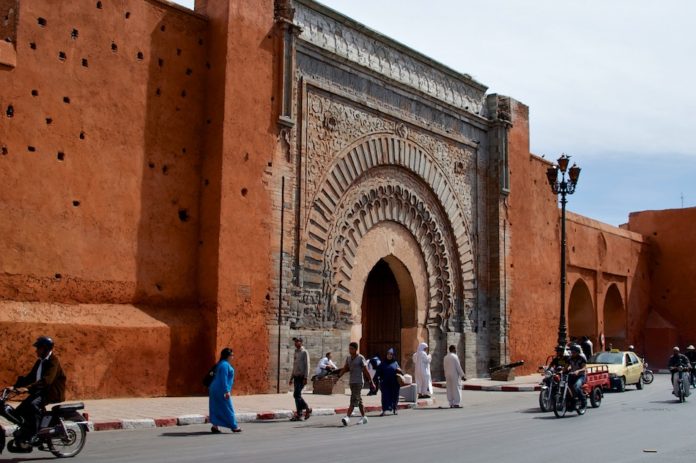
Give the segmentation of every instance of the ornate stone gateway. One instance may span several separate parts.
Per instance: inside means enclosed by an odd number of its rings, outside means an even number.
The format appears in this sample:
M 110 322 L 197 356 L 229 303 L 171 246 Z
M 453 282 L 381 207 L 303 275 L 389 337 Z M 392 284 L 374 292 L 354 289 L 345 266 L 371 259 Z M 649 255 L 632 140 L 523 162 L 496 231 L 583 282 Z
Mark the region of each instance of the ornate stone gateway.
M 284 8 L 285 46 L 290 58 L 284 62 L 285 104 L 281 144 L 291 165 L 295 201 L 295 238 L 286 272 L 294 277 L 282 285 L 291 288 L 287 315 L 287 336 L 301 332 L 314 356 L 329 350 L 345 352 L 349 341 L 359 341 L 365 354 L 385 354 L 387 347 L 397 347 L 401 361 L 407 368 L 419 342 L 427 342 L 432 349 L 434 374 L 441 377 L 441 362 L 448 344 L 456 344 L 469 373 L 487 366 L 489 317 L 481 307 L 487 300 L 486 287 L 479 283 L 480 276 L 496 266 L 485 256 L 491 243 L 479 234 L 491 220 L 497 225 L 495 216 L 485 207 L 490 190 L 487 156 L 488 120 L 484 118 L 485 87 L 383 37 L 377 35 L 309 0 L 295 1 L 294 8 Z

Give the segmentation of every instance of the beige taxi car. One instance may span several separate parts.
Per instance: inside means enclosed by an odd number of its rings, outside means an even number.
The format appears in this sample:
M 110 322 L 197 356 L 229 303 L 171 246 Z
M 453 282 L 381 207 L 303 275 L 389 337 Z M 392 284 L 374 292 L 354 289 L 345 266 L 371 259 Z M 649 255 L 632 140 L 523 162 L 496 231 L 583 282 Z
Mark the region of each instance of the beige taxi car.
M 644 368 L 642 360 L 634 352 L 626 351 L 613 350 L 606 352 L 597 352 L 588 359 L 587 366 L 596 365 L 608 365 L 610 380 L 612 389 L 623 392 L 627 385 L 635 385 L 638 390 L 643 389 L 642 374 Z

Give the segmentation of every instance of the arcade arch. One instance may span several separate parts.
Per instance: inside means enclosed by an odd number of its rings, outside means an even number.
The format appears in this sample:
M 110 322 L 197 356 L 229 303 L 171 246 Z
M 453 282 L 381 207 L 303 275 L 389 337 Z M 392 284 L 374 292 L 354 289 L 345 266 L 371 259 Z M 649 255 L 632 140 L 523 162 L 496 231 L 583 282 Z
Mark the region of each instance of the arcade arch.
M 583 336 L 587 336 L 591 339 L 596 339 L 596 316 L 591 294 L 587 285 L 582 279 L 578 279 L 571 290 L 568 307 L 568 320 L 569 336 L 579 338 Z

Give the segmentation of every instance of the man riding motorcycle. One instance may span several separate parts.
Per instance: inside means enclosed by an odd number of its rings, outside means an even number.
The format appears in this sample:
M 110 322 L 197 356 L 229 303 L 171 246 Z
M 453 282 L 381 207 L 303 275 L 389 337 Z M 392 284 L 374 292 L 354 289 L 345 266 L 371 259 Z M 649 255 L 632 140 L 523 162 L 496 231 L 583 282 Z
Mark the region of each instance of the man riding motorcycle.
M 679 398 L 679 384 L 678 380 L 679 376 L 679 367 L 682 367 L 682 371 L 687 372 L 690 368 L 690 363 L 688 358 L 684 355 L 680 353 L 679 347 L 675 346 L 673 349 L 673 355 L 669 358 L 668 366 L 672 374 L 673 394 Z M 690 396 L 690 389 L 687 382 L 687 386 L 685 389 L 686 396 Z
M 24 419 L 24 424 L 16 435 L 15 441 L 24 448 L 30 448 L 29 441 L 35 437 L 38 430 L 40 417 L 42 408 L 51 403 L 57 403 L 65 401 L 65 389 L 66 377 L 58 359 L 53 353 L 54 341 L 48 336 L 39 336 L 33 345 L 36 349 L 37 360 L 28 374 L 18 378 L 13 388 L 19 392 L 25 392 L 29 394 L 17 408 L 17 413 Z
M 570 357 L 564 346 L 560 345 L 555 348 L 556 355 L 547 367 L 554 370 L 558 367 L 565 368 L 568 366 L 569 357 Z
M 696 374 L 696 348 L 692 345 L 688 345 L 685 355 L 688 359 L 690 363 L 691 369 L 691 384 L 695 386 L 696 382 L 694 377 Z
M 586 405 L 586 398 L 583 392 L 582 387 L 586 379 L 585 373 L 586 369 L 586 359 L 581 353 L 581 347 L 578 345 L 571 345 L 571 355 L 567 369 L 570 374 L 569 379 L 569 383 L 572 387 L 574 395 L 577 399 L 580 406 L 584 408 Z

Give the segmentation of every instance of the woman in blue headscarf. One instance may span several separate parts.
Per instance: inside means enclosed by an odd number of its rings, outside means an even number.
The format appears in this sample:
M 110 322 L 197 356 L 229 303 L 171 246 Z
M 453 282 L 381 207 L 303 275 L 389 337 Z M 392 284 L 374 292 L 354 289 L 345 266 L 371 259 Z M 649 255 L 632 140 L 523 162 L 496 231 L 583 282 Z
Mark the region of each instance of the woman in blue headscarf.
M 225 347 L 221 352 L 219 361 L 215 369 L 215 374 L 212 382 L 209 387 L 209 419 L 212 426 L 211 433 L 221 433 L 219 427 L 228 427 L 234 432 L 241 432 L 242 430 L 238 425 L 235 416 L 231 395 L 234 379 L 234 369 L 230 363 L 233 356 L 232 349 Z
M 399 397 L 400 385 L 397 378 L 397 374 L 402 374 L 398 363 L 396 359 L 395 350 L 391 347 L 387 352 L 385 360 L 381 362 L 377 369 L 375 377 L 379 379 L 381 393 L 382 411 L 380 416 L 384 416 L 390 409 L 396 416 Z

